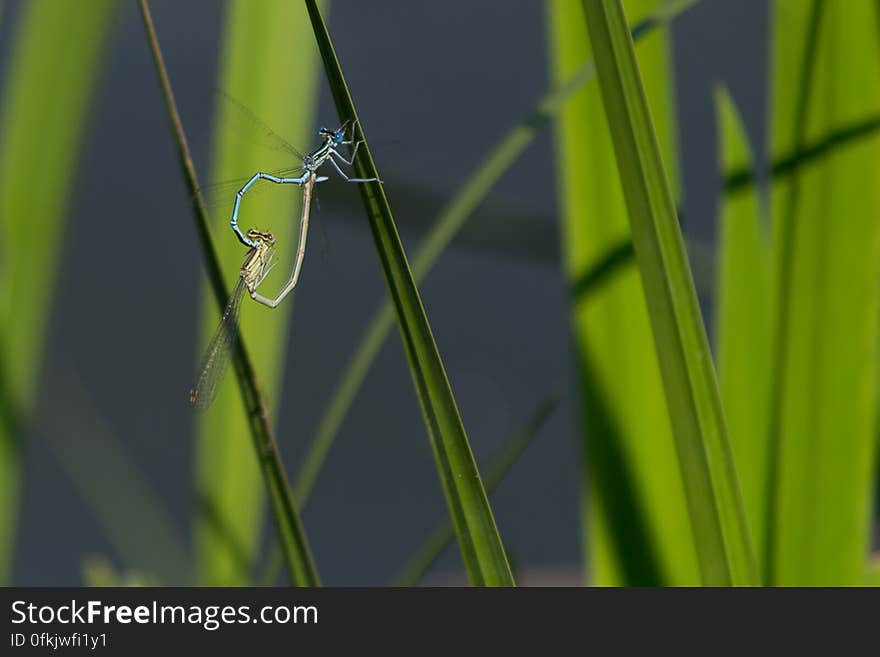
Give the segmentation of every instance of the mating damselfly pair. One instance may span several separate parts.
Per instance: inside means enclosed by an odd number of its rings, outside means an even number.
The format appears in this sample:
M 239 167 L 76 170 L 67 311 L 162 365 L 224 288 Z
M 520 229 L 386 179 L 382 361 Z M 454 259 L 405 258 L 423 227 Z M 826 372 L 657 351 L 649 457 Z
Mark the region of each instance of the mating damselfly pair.
M 238 280 L 223 312 L 219 326 L 209 344 L 202 361 L 199 374 L 189 394 L 189 404 L 201 409 L 210 405 L 216 395 L 237 336 L 240 303 L 246 289 L 253 300 L 274 309 L 297 285 L 305 253 L 311 204 L 315 184 L 329 180 L 316 172 L 328 161 L 345 181 L 355 183 L 382 182 L 375 178 L 358 178 L 347 175 L 340 165 L 352 166 L 361 140 L 356 140 L 357 121 L 347 121 L 335 131 L 322 127 L 317 132 L 322 144 L 306 154 L 302 154 L 263 124 L 263 126 L 283 148 L 302 162 L 293 172 L 301 175 L 280 176 L 262 172 L 254 173 L 235 194 L 230 225 L 238 240 L 249 249 L 239 272 Z M 239 226 L 239 213 L 243 196 L 260 180 L 278 184 L 293 184 L 301 187 L 303 193 L 298 244 L 291 274 L 285 286 L 273 297 L 266 297 L 256 291 L 276 263 L 274 234 L 250 228 L 244 234 Z M 350 157 L 346 158 L 336 149 L 342 146 L 352 147 Z M 250 114 L 249 110 L 240 105 L 240 110 Z M 251 114 L 253 120 L 259 120 Z

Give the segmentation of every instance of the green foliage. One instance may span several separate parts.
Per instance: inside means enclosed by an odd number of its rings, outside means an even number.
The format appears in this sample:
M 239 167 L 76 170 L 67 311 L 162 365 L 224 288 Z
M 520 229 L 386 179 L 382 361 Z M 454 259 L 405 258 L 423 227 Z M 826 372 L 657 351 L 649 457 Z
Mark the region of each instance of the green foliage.
M 612 253 L 624 254 L 630 240 L 630 229 L 611 138 L 605 125 L 599 88 L 594 86 L 583 90 L 563 109 L 557 131 L 557 153 L 563 223 L 563 257 L 572 292 L 572 322 L 579 362 L 586 455 L 584 522 L 593 581 L 603 585 L 695 584 L 699 581 L 690 526 L 648 314 L 638 272 L 630 267 L 617 273 L 591 295 L 584 294 L 582 280 Z M 674 173 L 676 167 L 667 36 L 661 29 L 641 41 L 639 53 L 666 162 Z M 558 84 L 590 57 L 591 49 L 580 0 L 549 2 L 553 73 Z M 646 1 L 627 3 L 634 21 L 650 17 L 658 2 Z
M 719 216 L 719 239 L 717 271 L 716 344 L 720 386 L 750 530 L 756 546 L 756 557 L 760 562 L 766 541 L 766 518 L 769 475 L 770 444 L 768 439 L 771 355 L 770 288 L 770 248 L 767 222 L 762 217 L 757 190 L 752 186 L 743 186 L 723 196 Z M 716 92 L 719 133 L 719 148 L 722 171 L 752 170 L 754 162 L 740 118 L 728 93 L 722 89 Z
M 450 515 L 409 562 L 397 583 L 412 586 L 454 537 L 474 585 L 513 585 L 514 579 L 486 494 L 497 486 L 557 404 L 546 401 L 481 480 L 417 287 L 491 189 L 547 124 L 555 118 L 563 266 L 569 289 L 582 421 L 584 547 L 591 581 L 600 584 L 680 585 L 684 584 L 879 585 L 880 560 L 869 552 L 877 471 L 877 364 L 880 251 L 880 5 L 874 0 L 777 0 L 773 3 L 770 138 L 765 148 L 771 180 L 767 205 L 756 177 L 756 160 L 733 100 L 721 86 L 715 94 L 723 194 L 719 209 L 717 254 L 699 243 L 690 255 L 703 293 L 713 284 L 717 383 L 675 209 L 679 186 L 667 23 L 697 0 L 627 0 L 628 29 L 621 0 L 551 0 L 547 3 L 553 90 L 490 150 L 439 215 L 409 266 L 382 184 L 358 185 L 389 292 L 343 373 L 300 471 L 296 491 L 305 503 L 339 427 L 392 325 L 398 325 Z M 55 376 L 52 382 L 53 414 L 30 423 L 88 508 L 121 565 L 91 555 L 83 560 L 83 580 L 90 585 L 274 583 L 285 564 L 293 584 L 320 583 L 274 439 L 292 297 L 274 312 L 246 301 L 234 360 L 239 392 L 230 375 L 210 411 L 197 418 L 195 553 L 190 556 L 174 520 L 79 384 Z M 31 419 L 72 183 L 102 54 L 118 3 L 102 0 L 76 4 L 34 0 L 20 5 L 0 109 L 0 581 L 8 580 L 17 524 L 24 427 Z M 225 97 L 235 98 L 303 151 L 313 144 L 320 53 L 340 119 L 355 119 L 356 111 L 317 3 L 264 0 L 259 9 L 239 0 L 228 3 L 221 64 L 211 180 L 226 180 L 299 163 L 288 155 L 261 147 L 260 127 Z M 211 287 L 202 312 L 204 335 L 212 331 L 245 252 L 228 228 L 231 194 L 209 219 L 201 202 L 194 213 Z M 296 246 L 300 189 L 260 184 L 243 202 L 240 224 L 273 231 L 281 260 L 262 290 L 272 292 L 286 279 Z M 145 0 L 140 2 L 189 191 L 199 187 Z M 267 490 L 279 539 L 268 560 L 258 563 Z M 366 143 L 354 164 L 359 177 L 378 176 Z M 518 233 L 522 217 L 505 214 L 491 232 Z M 67 440 L 67 426 L 83 427 L 81 439 Z M 34 195 L 32 179 L 54 181 Z
M 23 423 L 32 409 L 55 282 L 59 250 L 65 228 L 64 221 L 91 101 L 101 69 L 102 57 L 118 3 L 108 0 L 96 0 L 86 3 L 57 3 L 50 0 L 32 0 L 21 7 L 0 110 L 0 135 L 4 136 L 0 150 L 0 327 L 0 582 L 7 581 L 15 536 L 20 483 Z M 52 180 L 37 194 L 32 187 L 34 180 Z
M 772 488 L 768 500 L 767 582 L 780 585 L 844 585 L 861 583 L 868 549 L 872 484 L 875 476 L 878 285 L 880 281 L 880 188 L 877 184 L 880 155 L 880 135 L 873 132 L 860 139 L 820 153 L 785 177 L 774 177 L 771 199 L 774 270 L 774 376 L 771 385 Z M 847 127 L 867 123 L 880 112 L 880 59 L 877 6 L 872 0 L 794 2 L 783 0 L 774 3 L 771 130 L 773 158 L 802 151 Z
M 711 356 L 680 231 L 672 193 L 661 158 L 660 149 L 620 0 L 585 1 L 584 7 L 609 129 L 611 134 L 660 367 L 703 583 L 711 585 L 756 585 L 757 573 Z

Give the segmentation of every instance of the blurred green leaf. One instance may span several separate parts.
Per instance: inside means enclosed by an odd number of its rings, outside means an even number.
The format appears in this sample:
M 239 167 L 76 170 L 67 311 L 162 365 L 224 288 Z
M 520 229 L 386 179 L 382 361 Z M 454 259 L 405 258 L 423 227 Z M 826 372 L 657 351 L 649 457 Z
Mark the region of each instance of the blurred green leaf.
M 745 186 L 723 195 L 720 207 L 716 310 L 716 345 L 720 388 L 741 485 L 746 513 L 760 566 L 765 547 L 767 501 L 770 489 L 769 470 L 770 443 L 768 439 L 771 355 L 771 313 L 770 248 L 767 222 L 763 220 L 757 190 L 752 186 Z M 719 146 L 722 170 L 752 169 L 753 157 L 740 117 L 726 89 L 720 88 L 715 92 L 720 140 Z
M 249 582 L 259 545 L 264 509 L 263 484 L 254 451 L 246 440 L 249 423 L 234 386 L 226 382 L 209 410 L 198 418 L 197 519 L 195 533 L 199 581 L 206 585 L 241 585 Z M 317 62 L 312 49 L 301 46 L 311 35 L 303 8 L 284 0 L 263 1 L 256 12 L 251 3 L 238 1 L 228 4 L 219 86 L 296 145 L 312 144 L 317 98 Z M 251 348 L 252 362 L 264 385 L 262 391 L 274 418 L 277 414 L 287 344 L 289 315 L 293 299 L 273 311 L 249 302 L 242 311 L 240 327 Z M 243 200 L 239 217 L 243 229 L 254 227 L 274 232 L 281 262 L 263 284 L 263 289 L 276 290 L 288 275 L 296 243 L 300 189 L 284 185 Z M 212 179 L 225 180 L 248 176 L 257 171 L 300 164 L 263 148 L 258 139 L 249 143 L 236 134 L 217 129 Z M 219 253 L 232 282 L 245 253 L 228 225 L 233 200 L 231 196 L 227 207 L 221 207 L 214 216 Z M 203 346 L 219 320 L 215 303 L 206 295 L 202 316 Z M 231 125 L 224 113 L 241 111 L 223 98 L 218 100 L 218 127 Z
M 862 583 L 869 540 L 871 498 L 875 473 L 878 285 L 880 281 L 880 187 L 877 183 L 880 160 L 880 137 L 876 133 L 815 157 L 787 177 L 774 179 L 771 194 L 774 270 L 774 378 L 771 383 L 771 434 L 775 448 L 772 459 L 774 488 L 768 500 L 767 582 L 778 585 L 850 585 Z M 777 160 L 782 154 L 801 151 L 848 126 L 859 125 L 877 117 L 880 106 L 880 50 L 878 46 L 878 5 L 870 0 L 794 2 L 783 0 L 774 3 L 771 135 L 771 155 Z
M 654 338 L 680 466 L 702 580 L 707 585 L 757 585 L 757 573 L 712 360 L 677 219 L 672 189 L 668 182 L 632 42 L 620 0 L 586 0 L 584 6 L 607 122 L 611 133 Z
M 58 3 L 51 0 L 33 0 L 20 6 L 8 68 L 0 121 L 0 223 L 0 241 L 4 245 L 0 257 L 0 397 L 0 583 L 9 578 L 11 552 L 15 541 L 23 432 L 23 423 L 31 411 L 36 384 L 41 370 L 42 351 L 54 287 L 67 204 L 78 169 L 74 164 L 80 149 L 108 38 L 118 3 L 108 0 L 96 0 L 86 3 Z M 36 181 L 52 181 L 35 190 Z
M 593 296 L 581 295 L 586 273 L 600 271 L 600 262 L 616 267 L 631 260 L 630 230 L 611 137 L 605 128 L 600 90 L 595 87 L 583 90 L 563 109 L 557 130 L 558 167 L 562 204 L 564 261 L 572 292 L 572 321 L 579 358 L 586 455 L 589 471 L 584 476 L 584 543 L 590 560 L 592 580 L 601 585 L 697 584 L 699 578 L 690 525 L 648 313 L 638 272 L 629 266 Z M 639 43 L 639 61 L 643 66 L 667 164 L 675 172 L 674 121 L 667 36 L 662 29 Z M 564 79 L 592 55 L 580 0 L 549 2 L 553 74 L 557 81 Z M 642 19 L 661 4 L 653 0 L 627 3 L 634 19 Z
M 464 564 L 471 583 L 478 586 L 514 585 L 513 577 L 450 386 L 382 185 L 378 182 L 359 185 L 381 264 L 398 319 L 398 324 L 441 481 L 455 527 Z M 358 117 L 325 23 L 314 0 L 305 0 L 340 121 L 357 121 Z M 368 145 L 365 139 L 358 151 L 354 167 L 358 178 L 379 178 Z

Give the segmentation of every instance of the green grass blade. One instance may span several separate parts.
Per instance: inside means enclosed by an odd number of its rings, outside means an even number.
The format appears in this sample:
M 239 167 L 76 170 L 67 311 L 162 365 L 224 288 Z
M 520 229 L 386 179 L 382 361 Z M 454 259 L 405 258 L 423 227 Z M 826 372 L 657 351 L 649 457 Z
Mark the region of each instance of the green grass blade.
M 417 283 L 421 282 L 498 180 L 512 166 L 540 132 L 562 109 L 581 88 L 596 77 L 593 62 L 586 62 L 572 72 L 559 87 L 544 97 L 532 111 L 510 130 L 467 178 L 465 183 L 439 215 L 413 258 L 412 271 Z M 344 418 L 381 346 L 394 324 L 394 309 L 388 300 L 375 314 L 345 368 L 320 421 L 296 479 L 295 496 L 305 506 L 321 468 Z M 633 29 L 634 39 L 643 39 L 698 1 L 687 0 L 665 4 L 663 10 L 646 17 Z
M 506 445 L 501 455 L 489 466 L 485 480 L 486 490 L 489 495 L 498 487 L 506 475 L 539 432 L 548 418 L 553 414 L 562 398 L 557 396 L 544 402 L 535 410 L 523 429 Z M 417 585 L 424 575 L 455 537 L 454 528 L 448 518 L 436 528 L 418 549 L 393 580 L 392 586 L 408 587 Z
M 702 579 L 708 585 L 756 585 L 757 572 L 710 352 L 677 219 L 672 192 L 663 164 L 632 42 L 620 0 L 586 0 L 584 7 L 608 124 L 612 136 L 632 232 L 632 237 L 649 311 L 685 491 Z
M 402 339 L 450 512 L 453 519 L 465 567 L 472 585 L 514 585 L 513 577 L 450 386 L 382 185 L 372 183 L 359 185 L 384 275 L 394 304 Z M 357 115 L 324 21 L 314 0 L 305 0 L 340 121 L 357 120 Z M 358 177 L 378 177 L 368 144 L 365 140 L 358 152 L 354 167 Z
M 264 498 L 260 477 L 265 478 L 292 582 L 302 585 L 316 585 L 318 579 L 269 426 L 269 415 L 275 416 L 278 406 L 291 302 L 272 312 L 251 303 L 243 310 L 240 324 L 242 336 L 250 336 L 252 366 L 265 383 L 263 389 L 244 396 L 262 410 L 245 411 L 228 381 L 208 411 L 197 419 L 198 447 L 196 549 L 200 583 L 213 585 L 238 585 L 248 583 L 256 557 L 262 525 Z M 300 46 L 310 33 L 304 12 L 290 2 L 278 1 L 262 3 L 257 12 L 247 2 L 233 2 L 228 7 L 219 86 L 230 96 L 245 100 L 250 109 L 295 143 L 311 143 L 317 94 L 316 59 Z M 247 197 L 243 203 L 240 220 L 245 228 L 255 226 L 274 232 L 281 251 L 294 252 L 299 211 L 297 190 L 285 188 L 265 193 L 256 201 Z M 222 129 L 216 134 L 213 179 L 228 179 L 275 167 L 258 144 L 243 142 L 240 137 Z M 227 214 L 231 205 L 214 215 L 221 262 L 231 281 L 241 262 L 244 251 L 229 229 Z M 203 309 L 204 336 L 216 327 L 217 309 L 207 297 Z M 282 265 L 264 282 L 265 289 L 276 289 L 287 274 Z M 236 110 L 222 99 L 218 109 L 220 127 L 230 125 L 222 113 Z M 252 430 L 265 435 L 263 440 L 255 434 L 257 448 L 254 452 L 242 440 Z
M 767 564 L 768 583 L 780 585 L 848 585 L 862 583 L 869 542 L 876 441 L 877 315 L 880 255 L 880 188 L 877 184 L 880 155 L 880 136 L 873 134 L 815 157 L 790 176 L 774 180 L 771 195 L 774 264 L 775 342 L 771 435 L 775 440 L 774 489 L 769 500 Z M 875 119 L 880 111 L 880 57 L 877 4 L 871 0 L 845 2 L 774 2 L 771 134 L 771 156 L 801 151 L 844 128 Z
M 22 447 L 20 422 L 29 414 L 41 365 L 43 341 L 50 310 L 67 203 L 78 169 L 75 165 L 102 62 L 102 57 L 118 3 L 108 0 L 85 3 L 57 3 L 50 0 L 35 0 L 21 5 L 2 100 L 0 124 L 0 236 L 3 246 L 0 263 L 0 374 L 0 564 L 0 582 L 8 581 L 11 555 L 16 533 Z M 35 181 L 52 181 L 35 190 Z
M 744 504 L 759 563 L 765 550 L 767 498 L 769 494 L 769 415 L 771 352 L 771 315 L 770 244 L 767 222 L 763 221 L 758 195 L 754 186 L 744 186 L 723 196 L 720 209 L 716 309 L 716 342 L 719 382 L 731 440 L 742 487 Z M 737 111 L 726 89 L 718 89 L 716 96 L 722 171 L 749 170 L 753 167 L 753 156 Z
M 628 267 L 595 294 L 583 294 L 594 272 L 603 272 L 603 263 L 615 267 L 631 262 L 630 228 L 610 136 L 604 128 L 604 115 L 598 87 L 582 90 L 561 113 L 557 128 L 557 154 L 563 226 L 563 256 L 572 294 L 572 323 L 579 358 L 584 438 L 589 471 L 581 479 L 584 489 L 584 544 L 589 558 L 591 581 L 601 585 L 697 584 L 699 577 L 688 515 L 644 293 L 636 269 Z M 577 0 L 548 2 L 552 67 L 555 79 L 564 79 L 592 55 L 581 3 Z M 676 164 L 667 35 L 661 30 L 639 43 L 639 60 L 645 67 L 649 95 L 656 110 L 666 161 Z M 635 21 L 658 6 L 657 1 L 629 2 Z

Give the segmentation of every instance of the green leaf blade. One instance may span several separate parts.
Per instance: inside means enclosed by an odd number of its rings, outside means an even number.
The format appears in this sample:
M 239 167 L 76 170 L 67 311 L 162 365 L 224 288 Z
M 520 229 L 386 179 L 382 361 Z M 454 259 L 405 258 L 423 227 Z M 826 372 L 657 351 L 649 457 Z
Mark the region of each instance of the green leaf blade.
M 870 507 L 875 474 L 877 357 L 880 244 L 880 188 L 877 184 L 880 138 L 875 133 L 811 159 L 788 176 L 774 181 L 771 197 L 774 237 L 775 350 L 776 361 L 771 427 L 776 444 L 773 494 L 770 500 L 767 568 L 770 583 L 780 585 L 853 585 L 862 582 L 870 535 Z M 775 3 L 771 155 L 797 152 L 846 126 L 864 124 L 880 111 L 880 83 L 877 4 L 866 0 L 849 2 Z
M 620 0 L 591 0 L 583 3 L 598 71 L 604 108 L 614 145 L 636 253 L 655 340 L 703 582 L 710 585 L 757 584 L 757 573 L 711 356 L 676 215 L 671 187 L 668 183 L 633 48 Z
M 573 289 L 572 318 L 579 359 L 587 463 L 585 527 L 593 581 L 602 585 L 696 584 L 699 580 L 691 531 L 647 308 L 637 270 L 630 267 L 587 295 L 580 282 L 601 262 L 630 240 L 630 229 L 611 139 L 606 131 L 594 127 L 604 124 L 602 101 L 598 87 L 581 91 L 562 111 L 556 134 L 564 227 L 563 242 L 566 270 Z M 554 74 L 559 82 L 590 56 L 590 44 L 580 1 L 550 2 Z M 660 30 L 639 45 L 639 56 L 650 82 L 648 93 L 663 114 L 658 117 L 667 161 L 675 165 L 667 36 Z M 650 20 L 658 2 L 629 3 L 635 21 Z
M 0 570 L 0 581 L 7 581 L 16 525 L 21 463 L 21 423 L 30 411 L 41 366 L 43 342 L 52 299 L 66 208 L 77 170 L 75 162 L 81 146 L 91 101 L 102 65 L 101 57 L 113 24 L 117 3 L 107 0 L 78 4 L 36 0 L 22 5 L 4 93 L 0 129 L 4 141 L 0 154 L 0 229 L 2 233 L 0 291 L 0 376 Z M 33 181 L 53 181 L 36 192 Z M 59 120 L 59 110 L 63 110 L 63 120 Z
M 716 320 L 719 384 L 740 479 L 750 531 L 756 546 L 756 557 L 760 559 L 765 550 L 767 500 L 770 489 L 770 460 L 769 421 L 771 354 L 771 269 L 768 228 L 762 217 L 757 191 L 752 185 L 724 195 L 720 203 Z M 722 171 L 752 170 L 754 162 L 740 117 L 726 89 L 721 88 L 716 93 Z

